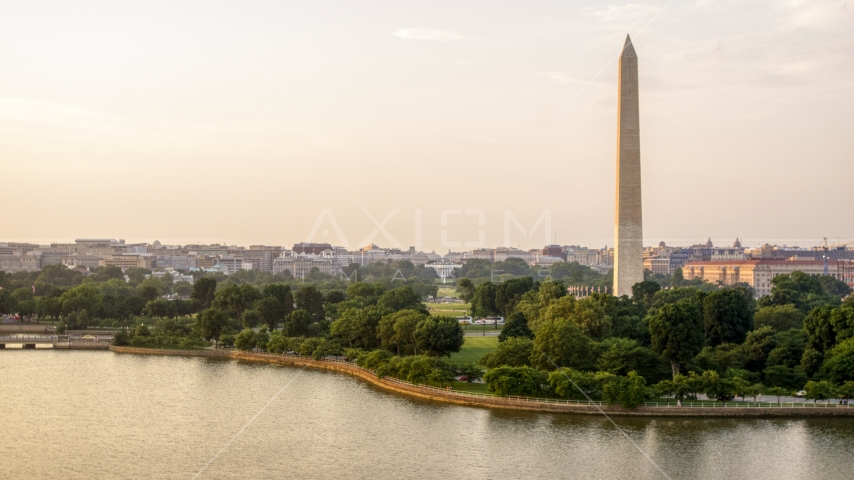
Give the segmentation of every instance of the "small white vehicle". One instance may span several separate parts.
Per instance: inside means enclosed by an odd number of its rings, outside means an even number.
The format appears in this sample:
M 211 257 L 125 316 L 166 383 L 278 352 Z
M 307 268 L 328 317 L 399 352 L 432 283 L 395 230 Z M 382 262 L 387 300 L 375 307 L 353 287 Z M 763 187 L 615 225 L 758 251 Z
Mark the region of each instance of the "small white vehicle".
M 803 390 L 799 391 L 794 395 L 797 397 L 804 397 L 806 396 L 806 392 Z

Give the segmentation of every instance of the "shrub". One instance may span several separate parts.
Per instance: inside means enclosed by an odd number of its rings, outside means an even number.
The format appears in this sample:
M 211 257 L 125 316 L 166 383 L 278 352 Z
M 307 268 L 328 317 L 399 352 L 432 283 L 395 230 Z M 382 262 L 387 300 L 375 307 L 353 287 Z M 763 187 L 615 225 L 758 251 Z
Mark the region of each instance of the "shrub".
M 483 377 L 490 391 L 502 396 L 513 395 L 533 395 L 539 392 L 541 384 L 545 383 L 547 379 L 546 374 L 541 371 L 527 366 L 517 367 L 511 367 L 505 366 L 489 370 Z

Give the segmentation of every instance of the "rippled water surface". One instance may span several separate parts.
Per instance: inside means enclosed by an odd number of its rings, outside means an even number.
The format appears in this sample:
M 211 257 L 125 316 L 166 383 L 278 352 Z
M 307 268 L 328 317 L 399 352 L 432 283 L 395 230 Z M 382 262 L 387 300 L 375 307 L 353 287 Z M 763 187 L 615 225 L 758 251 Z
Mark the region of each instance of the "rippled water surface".
M 1 351 L 0 366 L 0 478 L 40 479 L 137 478 L 320 478 L 516 479 L 525 478 L 665 478 L 607 419 L 596 417 L 506 412 L 429 403 L 385 393 L 343 374 L 278 366 L 196 358 L 123 355 L 110 352 L 58 351 Z M 854 479 L 854 420 L 798 419 L 615 419 L 618 425 L 672 478 L 733 479 L 781 478 Z

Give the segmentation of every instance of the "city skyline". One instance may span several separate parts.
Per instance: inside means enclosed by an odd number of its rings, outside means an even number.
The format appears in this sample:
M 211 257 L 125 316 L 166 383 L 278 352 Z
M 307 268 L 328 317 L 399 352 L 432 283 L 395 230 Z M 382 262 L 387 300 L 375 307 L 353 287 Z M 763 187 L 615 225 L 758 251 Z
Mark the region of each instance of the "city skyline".
M 854 238 L 854 226 L 840 221 L 839 207 L 854 200 L 845 180 L 854 174 L 847 117 L 854 104 L 847 81 L 854 36 L 849 12 L 837 2 L 760 2 L 748 6 L 707 3 L 591 4 L 537 4 L 520 17 L 513 7 L 497 4 L 488 12 L 439 5 L 427 13 L 389 6 L 383 16 L 367 18 L 352 6 L 338 4 L 333 15 L 320 5 L 294 8 L 264 4 L 248 12 L 231 5 L 200 2 L 177 5 L 105 6 L 96 13 L 56 3 L 40 11 L 21 3 L 0 20 L 5 75 L 0 76 L 0 140 L 4 153 L 2 197 L 11 207 L 0 213 L 3 238 L 36 242 L 116 234 L 133 241 L 293 244 L 305 240 L 322 211 L 332 211 L 346 239 L 356 246 L 391 212 L 399 210 L 384 226 L 401 245 L 416 245 L 415 212 L 421 210 L 423 249 L 443 251 L 441 214 L 446 210 L 481 210 L 484 214 L 485 246 L 504 246 L 504 210 L 511 210 L 526 234 L 547 209 L 559 244 L 612 245 L 614 87 L 618 46 L 628 31 L 647 53 L 641 78 L 641 120 L 644 125 L 644 244 L 744 237 L 747 243 L 819 244 L 822 237 Z M 476 218 L 448 218 L 452 241 L 478 241 L 480 228 Z M 510 244 L 529 249 L 544 244 L 542 230 L 526 236 L 512 223 Z M 315 241 L 336 241 L 328 224 L 319 229 Z

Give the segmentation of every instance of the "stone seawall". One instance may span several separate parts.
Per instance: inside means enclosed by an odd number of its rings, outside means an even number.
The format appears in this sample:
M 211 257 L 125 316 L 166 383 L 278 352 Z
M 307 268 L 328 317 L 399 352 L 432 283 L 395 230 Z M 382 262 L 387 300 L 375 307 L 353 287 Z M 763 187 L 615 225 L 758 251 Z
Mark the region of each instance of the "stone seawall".
M 854 408 L 816 407 L 777 408 L 773 407 L 752 408 L 664 407 L 639 407 L 635 409 L 627 409 L 617 406 L 597 406 L 574 404 L 538 402 L 533 399 L 527 401 L 501 397 L 475 396 L 416 386 L 385 378 L 380 379 L 375 374 L 348 363 L 318 360 L 303 357 L 235 351 L 193 350 L 170 350 L 111 346 L 110 350 L 119 353 L 214 357 L 323 369 L 347 373 L 385 390 L 426 400 L 468 406 L 535 412 L 583 414 L 588 415 L 600 415 L 604 412 L 611 416 L 670 417 L 835 417 L 843 416 L 854 418 Z

